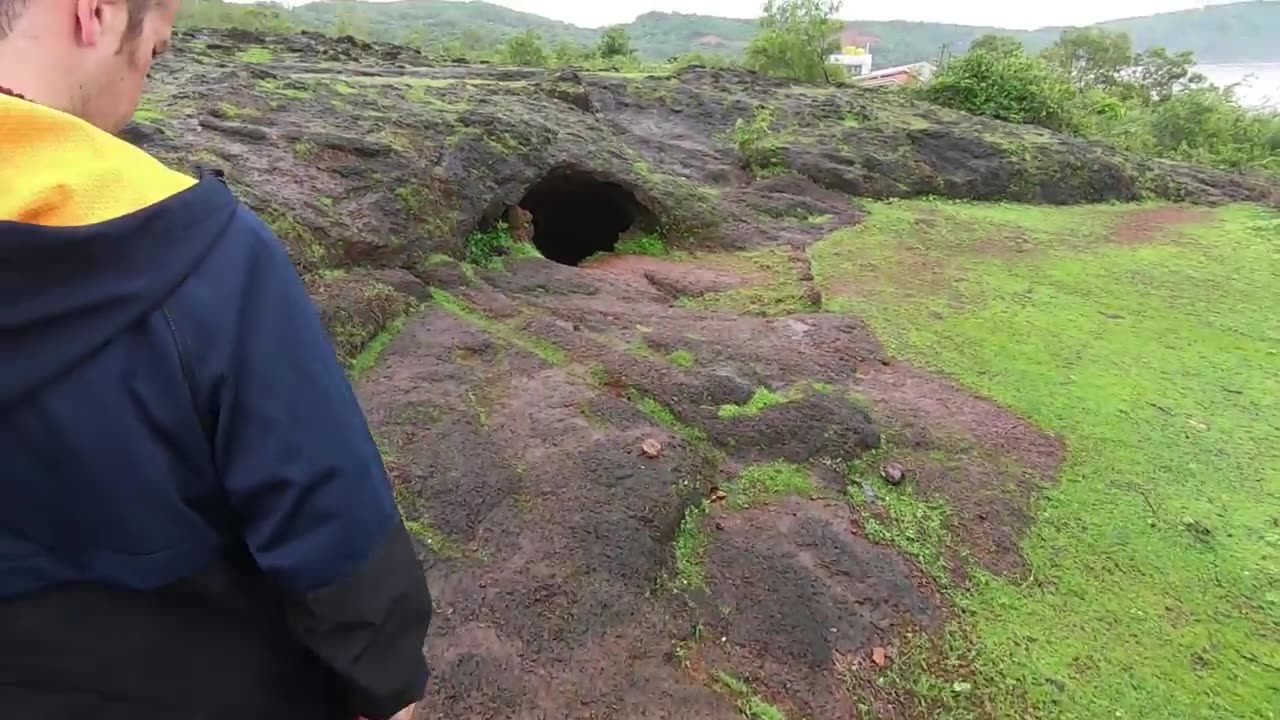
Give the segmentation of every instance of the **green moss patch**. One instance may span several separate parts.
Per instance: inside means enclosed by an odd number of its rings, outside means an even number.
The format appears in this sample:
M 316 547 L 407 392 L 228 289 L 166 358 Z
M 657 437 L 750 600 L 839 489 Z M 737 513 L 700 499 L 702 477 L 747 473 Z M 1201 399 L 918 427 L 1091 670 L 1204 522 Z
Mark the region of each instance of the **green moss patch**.
M 431 288 L 431 295 L 436 304 L 446 311 L 483 329 L 495 337 L 536 355 L 551 365 L 564 365 L 569 358 L 563 349 L 542 338 L 527 335 L 506 324 L 484 314 L 462 299 L 440 288 Z
M 684 350 L 676 350 L 667 355 L 667 360 L 676 366 L 683 368 L 691 368 L 695 363 L 695 357 L 691 352 Z
M 731 419 L 758 415 L 766 409 L 773 406 L 782 404 L 796 399 L 797 394 L 793 392 L 778 392 L 762 387 L 756 389 L 752 396 L 746 403 L 741 405 L 733 404 L 727 404 L 719 406 L 717 414 L 720 418 Z
M 735 675 L 724 672 L 718 672 L 715 677 L 719 686 L 733 696 L 740 711 L 746 720 L 787 720 L 786 714 L 776 707 L 759 696 L 749 684 Z
M 775 461 L 768 463 L 748 466 L 725 488 L 729 507 L 733 509 L 746 509 L 778 495 L 793 495 L 810 496 L 816 491 L 811 472 L 806 467 L 783 461 Z

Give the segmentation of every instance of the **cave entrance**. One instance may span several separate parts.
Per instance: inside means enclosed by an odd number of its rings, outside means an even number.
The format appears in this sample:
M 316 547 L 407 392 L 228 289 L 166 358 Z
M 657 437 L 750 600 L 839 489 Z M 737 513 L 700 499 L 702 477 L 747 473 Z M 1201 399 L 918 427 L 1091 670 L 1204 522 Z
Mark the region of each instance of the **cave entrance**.
M 652 215 L 629 190 L 614 182 L 602 179 L 585 171 L 564 168 L 553 170 L 530 188 L 518 204 L 532 215 L 534 243 L 544 257 L 559 263 L 575 266 L 595 253 L 612 251 L 622 234 L 634 226 L 652 226 Z

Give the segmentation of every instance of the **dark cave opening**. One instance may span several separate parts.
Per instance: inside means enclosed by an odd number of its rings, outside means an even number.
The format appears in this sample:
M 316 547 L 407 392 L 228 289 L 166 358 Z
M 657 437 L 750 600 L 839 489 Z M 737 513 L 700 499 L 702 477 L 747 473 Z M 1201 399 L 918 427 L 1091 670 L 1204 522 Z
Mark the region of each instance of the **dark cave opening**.
M 574 267 L 595 253 L 612 251 L 622 233 L 635 226 L 651 225 L 652 215 L 631 192 L 617 183 L 599 178 L 585 171 L 570 169 L 555 169 L 531 187 L 518 204 L 532 215 L 534 244 L 545 258 Z

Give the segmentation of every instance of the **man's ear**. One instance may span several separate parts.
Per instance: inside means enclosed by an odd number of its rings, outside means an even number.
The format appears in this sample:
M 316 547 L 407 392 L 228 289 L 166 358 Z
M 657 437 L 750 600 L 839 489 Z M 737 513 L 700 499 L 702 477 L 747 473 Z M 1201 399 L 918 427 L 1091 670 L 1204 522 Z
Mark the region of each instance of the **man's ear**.
M 120 39 L 116 35 L 122 36 L 128 23 L 128 4 L 122 0 L 74 0 L 76 9 L 76 42 L 83 47 L 92 47 L 105 44 L 111 47 L 118 46 Z

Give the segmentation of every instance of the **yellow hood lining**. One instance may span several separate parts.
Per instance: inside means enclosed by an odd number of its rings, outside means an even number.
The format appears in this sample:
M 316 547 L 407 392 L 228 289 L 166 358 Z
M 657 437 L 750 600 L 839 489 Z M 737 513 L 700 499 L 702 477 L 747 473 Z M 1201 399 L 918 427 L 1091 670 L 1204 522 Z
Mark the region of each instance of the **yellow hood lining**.
M 83 226 L 107 221 L 155 204 L 194 185 L 195 179 L 170 169 L 136 147 L 73 116 L 28 101 L 0 94 L 0 220 L 48 226 Z

